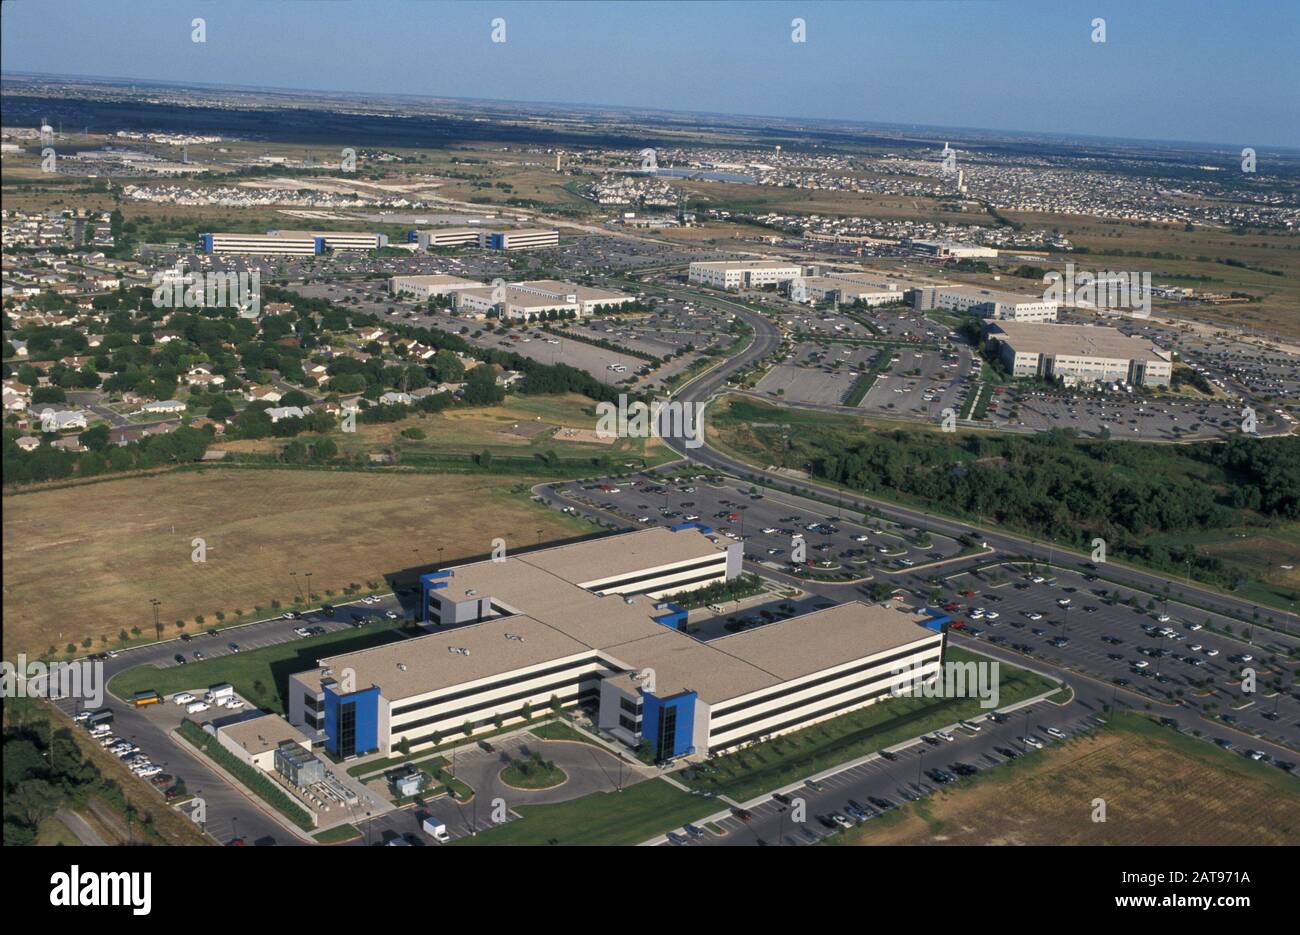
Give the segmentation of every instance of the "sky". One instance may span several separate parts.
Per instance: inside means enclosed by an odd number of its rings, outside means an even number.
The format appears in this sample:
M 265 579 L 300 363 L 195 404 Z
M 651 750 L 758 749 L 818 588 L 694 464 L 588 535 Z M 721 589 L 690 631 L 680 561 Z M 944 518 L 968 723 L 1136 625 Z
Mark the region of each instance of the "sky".
M 380 0 L 7 0 L 0 9 L 0 65 L 7 71 L 272 87 L 586 104 L 1216 143 L 1235 147 L 1300 146 L 1300 4 L 1292 0 L 999 0 L 876 2 L 571 3 Z M 206 20 L 206 43 L 192 42 L 193 18 Z M 504 42 L 492 42 L 494 18 L 505 20 Z M 805 42 L 791 41 L 796 17 L 805 23 Z M 1093 42 L 1097 17 L 1105 20 L 1105 42 Z

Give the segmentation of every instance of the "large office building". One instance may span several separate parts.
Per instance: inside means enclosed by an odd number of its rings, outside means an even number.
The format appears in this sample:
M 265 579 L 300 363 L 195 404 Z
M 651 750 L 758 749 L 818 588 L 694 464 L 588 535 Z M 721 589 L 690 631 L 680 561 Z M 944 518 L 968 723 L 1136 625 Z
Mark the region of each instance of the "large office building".
M 1014 377 L 1059 378 L 1068 384 L 1085 383 L 1126 383 L 1133 386 L 1160 386 L 1169 384 L 1172 371 L 1171 356 L 1148 339 L 1126 335 L 1116 329 L 1104 326 L 1010 322 L 990 322 L 985 327 L 986 337 L 997 346 L 999 357 Z
M 279 232 L 264 234 L 225 233 L 206 233 L 201 235 L 200 247 L 205 254 L 289 255 L 316 255 L 325 252 L 325 243 L 323 238 L 307 235 L 293 235 Z
M 499 287 L 481 286 L 459 290 L 455 297 L 455 308 L 465 314 L 480 318 L 493 314 L 502 319 L 513 320 L 527 319 L 531 315 L 542 315 L 552 311 L 578 317 L 589 316 L 601 309 L 621 307 L 636 301 L 634 296 L 612 291 L 599 289 L 553 280 L 539 280 L 509 283 Z
M 395 276 L 390 278 L 390 291 L 395 295 L 407 295 L 423 301 L 433 298 L 452 294 L 461 290 L 482 288 L 483 284 L 478 281 L 445 274 Z
M 554 246 L 559 244 L 559 229 L 514 229 L 501 231 L 479 232 L 479 245 L 490 249 L 506 251 Z
M 944 647 L 943 618 L 853 602 L 706 642 L 681 631 L 688 613 L 667 600 L 672 595 L 736 577 L 741 571 L 742 544 L 721 539 L 696 522 L 655 528 L 436 571 L 422 577 L 422 606 L 427 635 L 320 660 L 318 667 L 289 678 L 289 718 L 340 758 L 376 751 L 387 753 L 404 740 L 415 746 L 517 723 L 552 706 L 582 704 L 593 710 L 601 727 L 631 747 L 646 745 L 657 759 L 725 751 L 830 718 L 892 695 L 901 670 L 925 678 L 939 670 Z
M 989 319 L 1028 322 L 1056 321 L 1059 303 L 1045 299 L 1040 295 L 1030 295 L 989 289 L 974 285 L 953 285 L 919 286 L 910 290 L 909 298 L 913 307 L 920 310 L 941 309 L 976 314 Z
M 895 281 L 860 272 L 827 270 L 817 276 L 805 277 L 794 282 L 802 282 L 805 300 L 814 302 L 831 301 L 844 304 L 859 302 L 869 306 L 875 306 L 904 302 L 912 283 Z M 795 287 L 793 282 L 791 287 L 793 295 Z
M 327 250 L 375 250 L 388 245 L 387 235 L 379 233 L 283 230 L 272 230 L 264 234 L 222 233 L 206 233 L 201 236 L 201 250 L 209 254 L 296 255 L 320 254 Z
M 936 257 L 942 259 L 996 258 L 999 254 L 997 249 L 980 245 L 950 241 L 913 240 L 908 242 L 908 246 L 919 255 Z
M 476 228 L 433 228 L 424 230 L 415 229 L 408 231 L 407 237 L 408 243 L 417 243 L 420 249 L 425 251 L 433 249 L 479 244 L 483 231 Z
M 804 271 L 801 265 L 777 261 L 703 261 L 690 263 L 688 277 L 689 282 L 730 290 L 781 285 L 803 276 Z

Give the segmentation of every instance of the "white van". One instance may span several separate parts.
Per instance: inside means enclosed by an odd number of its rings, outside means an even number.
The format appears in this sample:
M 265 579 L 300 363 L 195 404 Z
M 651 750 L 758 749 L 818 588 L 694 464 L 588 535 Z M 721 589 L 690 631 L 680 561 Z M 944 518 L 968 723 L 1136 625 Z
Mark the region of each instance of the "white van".
M 187 691 L 183 691 L 174 695 L 172 699 L 173 703 L 177 705 L 189 704 L 197 700 L 195 695 Z
M 209 710 L 210 705 L 202 701 L 196 701 L 189 704 L 186 709 L 187 713 L 194 714 Z

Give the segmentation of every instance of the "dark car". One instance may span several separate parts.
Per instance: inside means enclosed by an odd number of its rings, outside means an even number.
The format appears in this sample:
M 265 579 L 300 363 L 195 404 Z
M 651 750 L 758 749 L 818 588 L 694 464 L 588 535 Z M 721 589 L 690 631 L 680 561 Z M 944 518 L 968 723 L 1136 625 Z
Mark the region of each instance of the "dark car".
M 187 661 L 182 654 L 177 653 L 174 657 L 175 662 L 179 665 L 184 665 Z
M 732 814 L 739 819 L 746 822 L 751 821 L 753 817 L 752 812 L 746 809 L 738 807 L 733 807 Z

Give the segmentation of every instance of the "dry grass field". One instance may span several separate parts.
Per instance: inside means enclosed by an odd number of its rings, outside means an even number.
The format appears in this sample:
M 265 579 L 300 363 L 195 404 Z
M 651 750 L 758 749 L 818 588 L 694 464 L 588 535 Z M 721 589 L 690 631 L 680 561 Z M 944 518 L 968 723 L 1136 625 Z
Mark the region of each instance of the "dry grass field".
M 161 599 L 161 620 L 170 635 L 178 618 L 193 632 L 196 614 L 212 625 L 219 610 L 233 623 L 242 609 L 246 621 L 275 598 L 289 605 L 304 572 L 312 572 L 312 590 L 326 600 L 353 582 L 363 586 L 405 569 L 487 553 L 495 536 L 524 546 L 566 537 L 590 531 L 590 526 L 530 502 L 526 491 L 534 479 L 519 477 L 508 481 L 476 475 L 411 475 L 222 468 L 124 479 L 4 497 L 4 639 L 7 655 L 57 648 L 92 637 L 95 649 L 113 644 L 120 630 L 138 627 L 153 637 L 151 598 Z M 206 540 L 207 562 L 193 563 L 191 539 Z
M 965 845 L 1300 845 L 1300 786 L 1293 777 L 1128 714 L 1094 735 L 1077 738 L 979 776 L 975 781 L 907 806 L 885 820 L 872 821 L 837 838 L 835 842 L 859 845 L 936 844 Z M 1092 821 L 1094 799 L 1106 800 L 1106 822 Z

